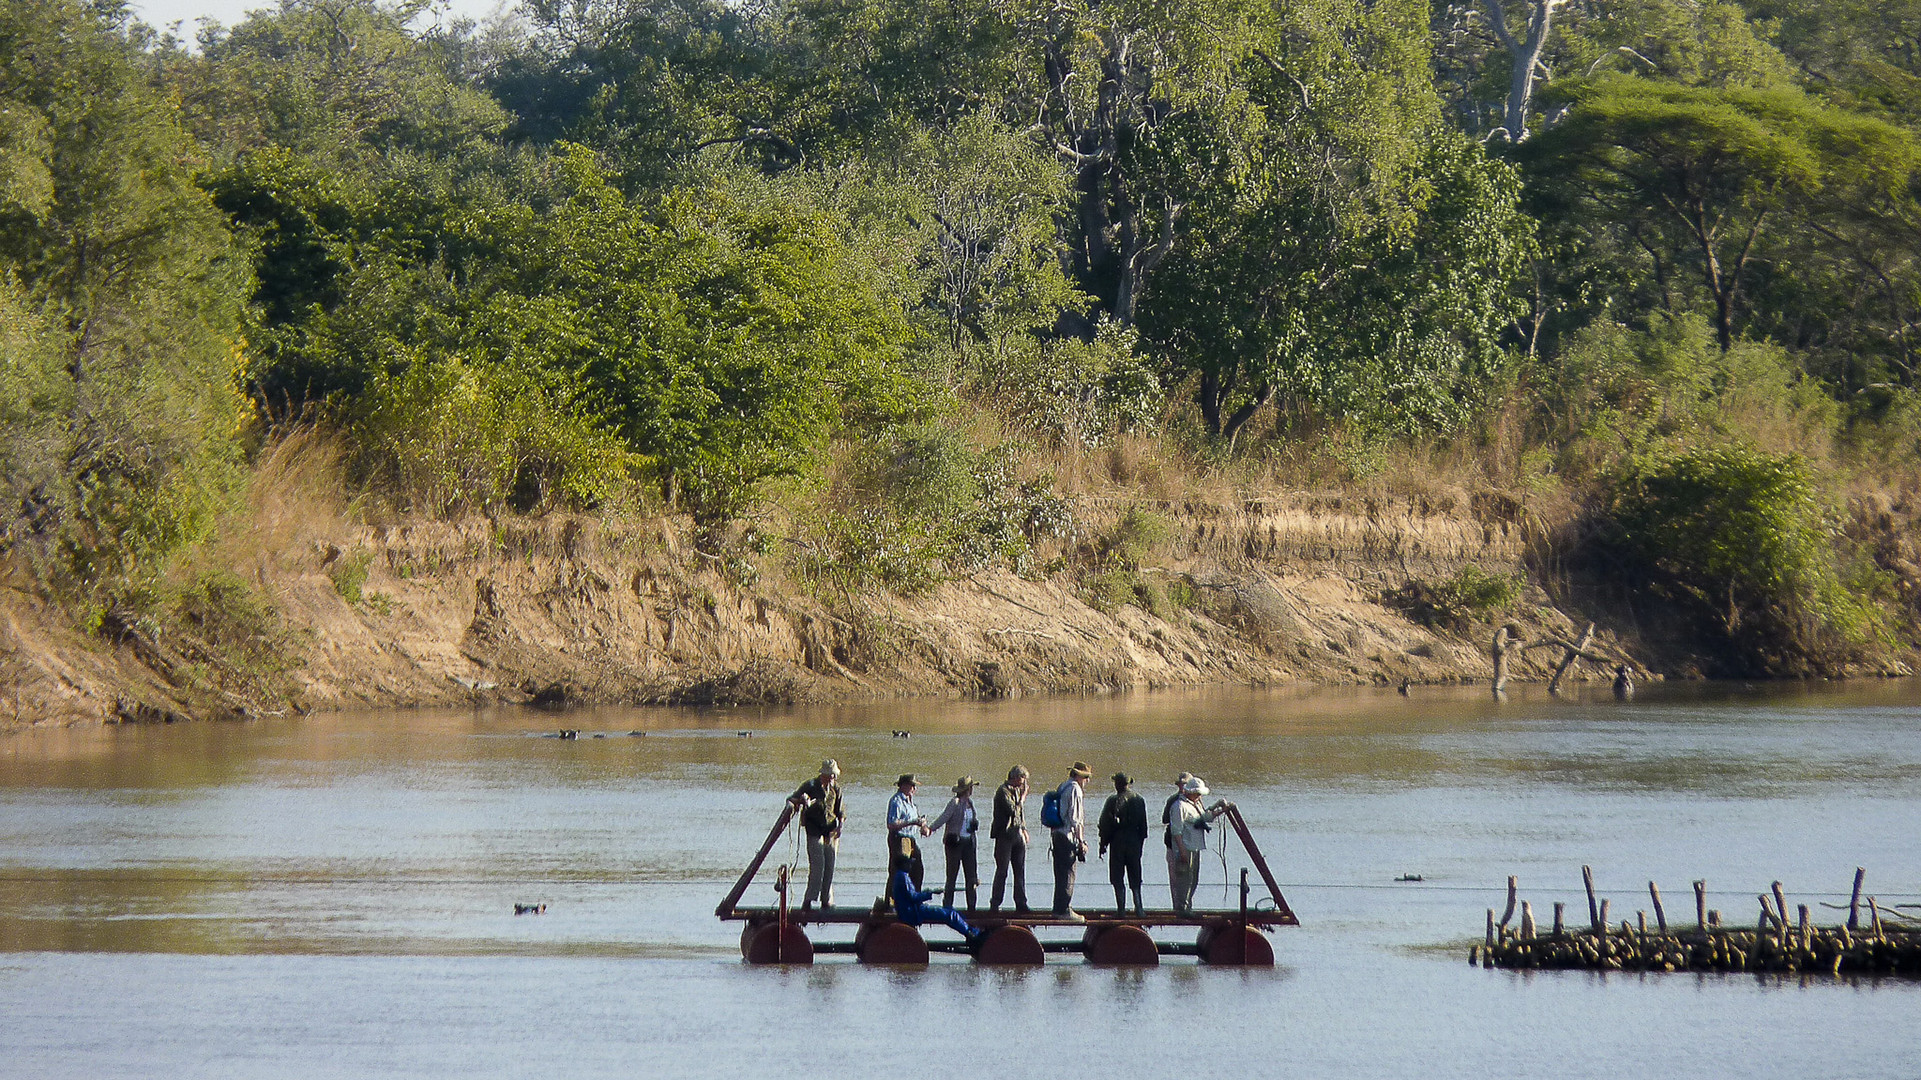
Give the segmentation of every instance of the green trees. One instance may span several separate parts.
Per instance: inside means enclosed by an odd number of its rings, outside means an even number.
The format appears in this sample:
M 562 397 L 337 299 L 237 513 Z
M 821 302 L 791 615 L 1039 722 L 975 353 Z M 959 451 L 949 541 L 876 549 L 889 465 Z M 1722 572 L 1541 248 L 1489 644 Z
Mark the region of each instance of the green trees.
M 516 20 L 420 29 L 415 0 L 294 0 L 202 34 L 195 52 L 73 0 L 12 0 L 0 8 L 0 477 L 5 544 L 95 592 L 202 533 L 238 469 L 248 425 L 314 417 L 345 433 L 355 479 L 408 509 L 442 514 L 614 506 L 650 496 L 713 524 L 748 513 L 784 477 L 793 491 L 837 490 L 853 446 L 947 446 L 981 507 L 1044 482 L 1007 464 L 1041 448 L 1095 447 L 1121 429 L 1195 441 L 1208 459 L 1307 448 L 1319 432 L 1484 450 L 1488 483 L 1560 484 L 1597 506 L 1669 483 L 1629 464 L 1737 443 L 1840 462 L 1908 413 L 1921 354 L 1921 73 L 1913 52 L 1914 3 L 1828 0 L 1457 0 L 1433 10 L 1412 0 L 910 3 L 905 0 L 541 0 Z M 922 507 L 901 520 L 958 544 L 949 511 Z M 1683 536 L 1648 528 L 1690 566 L 1706 557 Z M 1747 484 L 1753 462 L 1682 480 Z M 1650 547 L 1635 565 L 1683 578 Z M 985 455 L 966 439 L 1023 445 Z
M 574 150 L 565 165 L 568 198 L 517 236 L 487 295 L 469 317 L 463 337 L 506 366 L 539 371 L 568 386 L 569 397 L 654 462 L 666 492 L 704 518 L 719 519 L 738 513 L 763 479 L 797 473 L 814 444 L 847 410 L 890 413 L 906 404 L 899 359 L 908 332 L 903 314 L 860 277 L 825 220 L 789 205 L 753 205 L 716 186 L 673 191 L 650 205 L 637 204 L 610 186 L 584 150 Z
M 148 88 L 137 45 L 113 18 L 60 0 L 17 0 L 0 10 L 0 268 L 0 319 L 7 404 L 0 413 L 0 546 L 33 559 L 53 580 L 77 592 L 108 595 L 168 552 L 204 533 L 237 465 L 238 437 L 247 417 L 233 377 L 244 356 L 240 325 L 249 272 L 218 211 L 192 181 L 197 150 L 168 102 Z
M 1499 336 L 1522 313 L 1512 288 L 1530 248 L 1532 229 L 1517 209 L 1518 181 L 1511 169 L 1450 136 L 1444 135 L 1398 182 L 1356 193 L 1329 192 L 1299 159 L 1270 161 L 1236 193 L 1247 202 L 1218 208 L 1158 281 L 1148 332 L 1184 372 L 1197 376 L 1200 411 L 1210 433 L 1231 441 L 1261 407 L 1279 398 L 1291 411 L 1354 424 L 1365 432 L 1396 435 L 1452 431 L 1476 408 L 1504 365 Z
M 1526 159 L 1539 184 L 1547 213 L 1594 222 L 1596 228 L 1620 230 L 1644 255 L 1664 307 L 1677 307 L 1676 292 L 1698 290 L 1710 305 L 1722 349 L 1733 344 L 1758 261 L 1785 246 L 1781 233 L 1822 228 L 1827 196 L 1850 188 L 1900 198 L 1921 162 L 1913 135 L 1885 122 L 1823 106 L 1794 89 L 1756 90 L 1699 88 L 1613 75 L 1568 90 L 1566 118 L 1528 144 Z

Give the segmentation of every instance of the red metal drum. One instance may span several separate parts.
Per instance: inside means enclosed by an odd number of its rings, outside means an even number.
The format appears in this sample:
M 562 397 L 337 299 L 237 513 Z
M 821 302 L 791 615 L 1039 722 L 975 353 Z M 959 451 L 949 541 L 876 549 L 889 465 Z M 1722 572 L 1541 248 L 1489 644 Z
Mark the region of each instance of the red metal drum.
M 1205 925 L 1200 932 L 1197 943 L 1200 960 L 1204 963 L 1223 966 L 1249 966 L 1272 967 L 1275 962 L 1271 944 L 1263 933 L 1251 927 L 1224 921 Z
M 1108 966 L 1159 966 L 1159 950 L 1151 935 L 1142 927 L 1130 924 L 1109 924 L 1104 926 L 1091 927 L 1084 941 L 1084 951 L 1089 964 Z
M 986 931 L 975 951 L 976 962 L 984 965 L 1005 966 L 1042 966 L 1045 961 L 1045 952 L 1034 932 L 1028 927 L 1016 925 L 1002 925 Z
M 917 929 L 902 923 L 895 922 L 877 925 L 869 924 L 858 940 L 858 956 L 861 963 L 891 965 L 926 965 L 929 960 L 929 949 Z
M 763 923 L 754 929 L 752 936 L 743 940 L 743 955 L 749 964 L 792 964 L 807 965 L 814 963 L 814 949 L 809 938 L 799 926 L 789 923 L 784 929 L 776 923 Z

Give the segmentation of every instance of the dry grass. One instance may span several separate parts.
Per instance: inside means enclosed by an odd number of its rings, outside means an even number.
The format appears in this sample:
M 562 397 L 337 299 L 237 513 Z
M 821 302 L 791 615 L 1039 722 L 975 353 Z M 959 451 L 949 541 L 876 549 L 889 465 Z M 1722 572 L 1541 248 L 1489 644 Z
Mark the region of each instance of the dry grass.
M 215 540 L 192 554 L 180 569 L 190 577 L 212 569 L 228 570 L 264 583 L 272 576 L 269 571 L 288 558 L 327 544 L 344 542 L 351 532 L 349 487 L 344 470 L 346 450 L 340 435 L 312 425 L 301 425 L 269 439 L 256 458 L 243 502 L 223 523 Z

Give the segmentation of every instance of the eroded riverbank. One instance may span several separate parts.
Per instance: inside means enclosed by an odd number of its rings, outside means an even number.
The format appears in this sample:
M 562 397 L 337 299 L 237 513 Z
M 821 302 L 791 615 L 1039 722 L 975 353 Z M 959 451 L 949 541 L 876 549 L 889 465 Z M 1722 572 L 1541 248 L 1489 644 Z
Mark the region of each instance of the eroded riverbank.
M 908 697 L 997 697 L 1203 685 L 1460 683 L 1492 676 L 1486 637 L 1493 620 L 1513 623 L 1530 637 L 1574 636 L 1576 622 L 1530 585 L 1503 609 L 1452 622 L 1422 621 L 1396 598 L 1412 582 L 1441 582 L 1466 571 L 1504 580 L 1524 579 L 1525 533 L 1519 508 L 1496 499 L 1300 498 L 1152 506 L 1165 531 L 1139 565 L 1095 580 L 1067 570 L 987 571 L 954 577 L 919 595 L 837 591 L 781 573 L 777 560 L 716 557 L 684 519 L 620 521 L 562 517 L 359 525 L 324 515 L 269 529 L 225 566 L 273 605 L 275 653 L 264 658 L 221 642 L 222 626 L 112 618 L 86 634 L 68 612 L 13 590 L 0 620 L 0 659 L 13 691 L 0 721 L 10 725 L 257 715 L 339 707 L 515 704 L 768 703 Z M 1098 539 L 1138 504 L 1083 508 L 1081 529 Z M 1515 679 L 1545 679 L 1557 657 L 1549 649 L 1515 657 Z

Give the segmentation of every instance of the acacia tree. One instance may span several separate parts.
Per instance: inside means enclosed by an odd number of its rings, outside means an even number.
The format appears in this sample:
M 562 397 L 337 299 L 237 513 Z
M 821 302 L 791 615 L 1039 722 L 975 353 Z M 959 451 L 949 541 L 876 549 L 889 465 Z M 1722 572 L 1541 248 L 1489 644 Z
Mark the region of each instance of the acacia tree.
M 1557 218 L 1581 217 L 1627 234 L 1646 257 L 1665 296 L 1691 275 L 1710 309 L 1722 350 L 1732 347 L 1757 263 L 1776 241 L 1821 215 L 1824 189 L 1849 178 L 1879 178 L 1896 186 L 1912 172 L 1914 137 L 1887 122 L 1827 107 L 1797 91 L 1690 87 L 1625 76 L 1606 76 L 1563 91 L 1567 117 L 1531 142 L 1523 158 L 1537 185 L 1537 207 Z

